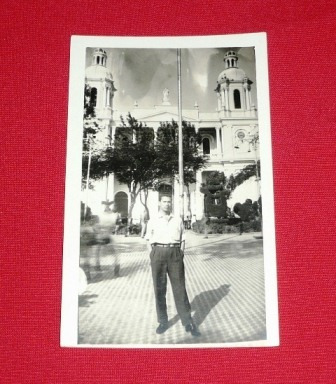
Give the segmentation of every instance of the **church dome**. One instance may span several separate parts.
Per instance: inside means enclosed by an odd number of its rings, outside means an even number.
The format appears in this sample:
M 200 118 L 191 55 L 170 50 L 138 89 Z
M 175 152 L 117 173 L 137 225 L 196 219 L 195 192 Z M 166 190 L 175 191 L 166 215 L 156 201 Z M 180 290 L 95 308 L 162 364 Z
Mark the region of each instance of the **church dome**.
M 85 73 L 87 78 L 92 79 L 103 79 L 113 81 L 112 73 L 108 70 L 106 66 L 107 62 L 107 53 L 104 49 L 100 48 L 96 48 L 93 52 L 92 59 L 92 65 L 87 68 Z
M 227 79 L 231 81 L 243 81 L 244 78 L 246 78 L 246 74 L 242 69 L 234 67 L 235 68 L 228 68 L 221 72 L 219 76 L 218 77 L 218 83 L 223 83 Z
M 92 65 L 86 69 L 85 74 L 86 78 L 93 79 L 107 79 L 113 81 L 113 77 L 111 72 L 105 67 L 101 65 Z
M 238 63 L 238 56 L 235 49 L 231 49 L 225 53 L 224 58 L 223 60 L 225 64 L 225 68 L 220 74 L 218 77 L 218 83 L 222 83 L 226 81 L 227 80 L 237 82 L 241 82 L 246 78 L 246 74 L 243 70 L 239 68 Z

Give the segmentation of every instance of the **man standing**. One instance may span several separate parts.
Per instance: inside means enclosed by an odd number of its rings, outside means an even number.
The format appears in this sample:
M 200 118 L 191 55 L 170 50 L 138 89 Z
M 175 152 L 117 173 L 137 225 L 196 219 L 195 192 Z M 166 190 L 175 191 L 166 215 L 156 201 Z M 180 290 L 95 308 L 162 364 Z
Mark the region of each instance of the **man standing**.
M 159 203 L 160 210 L 157 218 L 150 219 L 148 223 L 146 238 L 150 256 L 152 273 L 156 304 L 157 317 L 159 325 L 155 333 L 162 334 L 168 329 L 168 319 L 166 302 L 167 280 L 167 274 L 171 284 L 176 308 L 186 331 L 191 333 L 194 337 L 201 335 L 191 317 L 191 309 L 185 286 L 185 281 L 184 262 L 183 262 L 185 242 L 183 222 L 180 218 L 174 217 L 171 213 L 171 197 L 167 196 L 161 196 Z

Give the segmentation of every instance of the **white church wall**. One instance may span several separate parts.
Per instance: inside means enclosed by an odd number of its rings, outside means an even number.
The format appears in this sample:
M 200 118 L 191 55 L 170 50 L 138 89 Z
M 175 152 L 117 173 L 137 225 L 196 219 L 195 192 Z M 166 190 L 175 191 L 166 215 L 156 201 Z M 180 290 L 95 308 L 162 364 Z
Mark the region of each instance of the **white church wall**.
M 157 191 L 149 190 L 147 202 L 147 206 L 149 211 L 150 217 L 155 217 L 155 216 L 158 212 L 158 193 Z M 140 221 L 141 214 L 143 213 L 144 209 L 144 207 L 140 200 L 140 198 L 138 197 L 134 206 L 132 214 L 133 219 L 135 223 Z
M 242 184 L 237 187 L 233 192 L 230 199 L 227 201 L 228 207 L 232 209 L 235 204 L 238 203 L 244 203 L 247 199 L 251 199 L 252 201 L 253 202 L 258 200 L 260 196 L 260 192 L 259 181 L 257 181 L 255 176 L 252 176 Z
M 87 191 L 86 189 L 81 192 L 81 201 L 88 206 L 91 210 L 93 215 L 101 215 L 104 210 L 105 206 L 102 203 L 102 201 L 105 201 L 106 193 L 106 181 L 104 180 L 100 180 L 93 183 L 92 182 L 93 186 L 94 189 L 90 189 Z

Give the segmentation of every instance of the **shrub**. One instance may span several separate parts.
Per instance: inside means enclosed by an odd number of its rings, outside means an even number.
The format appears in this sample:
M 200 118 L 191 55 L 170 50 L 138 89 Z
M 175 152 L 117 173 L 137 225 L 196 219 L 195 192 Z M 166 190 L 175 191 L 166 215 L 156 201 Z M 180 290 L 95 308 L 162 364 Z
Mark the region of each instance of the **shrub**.
M 261 220 L 256 219 L 252 221 L 247 223 L 244 223 L 244 232 L 261 232 L 262 228 L 262 224 Z
M 203 219 L 204 220 L 194 222 L 192 225 L 192 230 L 197 233 L 208 234 L 218 234 L 235 233 L 239 233 L 240 229 L 239 226 L 241 222 L 238 218 L 239 221 L 221 220 L 212 220 L 207 222 Z M 250 222 L 243 223 L 243 232 L 261 232 L 261 220 L 256 219 Z
M 131 224 L 129 227 L 129 233 L 132 235 L 139 235 L 141 231 L 141 225 L 139 224 Z
M 236 203 L 233 208 L 233 211 L 237 214 L 238 214 L 242 221 L 246 222 L 250 222 L 256 220 L 259 215 L 259 205 L 256 201 L 252 203 L 252 199 L 246 199 L 245 203 L 241 204 L 242 203 Z
M 204 221 L 197 221 L 193 223 L 192 224 L 192 230 L 197 233 L 206 233 L 204 232 L 205 228 L 205 224 L 206 225 Z

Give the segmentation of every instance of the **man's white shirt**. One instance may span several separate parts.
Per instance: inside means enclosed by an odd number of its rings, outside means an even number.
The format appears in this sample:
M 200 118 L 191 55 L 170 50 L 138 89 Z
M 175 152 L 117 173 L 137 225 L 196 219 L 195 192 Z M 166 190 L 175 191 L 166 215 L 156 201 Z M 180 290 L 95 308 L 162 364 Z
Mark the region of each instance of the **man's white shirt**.
M 166 215 L 159 213 L 157 217 L 150 219 L 147 226 L 146 236 L 146 240 L 150 242 L 150 244 L 158 243 L 163 244 L 176 244 L 185 241 L 185 235 L 183 221 L 178 217 L 173 216 L 172 214 Z

